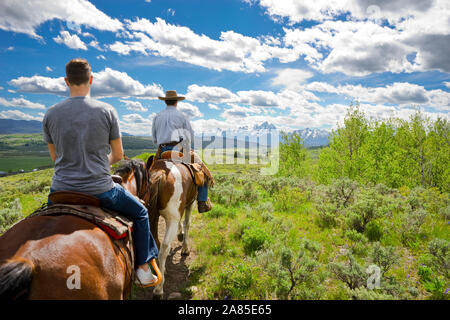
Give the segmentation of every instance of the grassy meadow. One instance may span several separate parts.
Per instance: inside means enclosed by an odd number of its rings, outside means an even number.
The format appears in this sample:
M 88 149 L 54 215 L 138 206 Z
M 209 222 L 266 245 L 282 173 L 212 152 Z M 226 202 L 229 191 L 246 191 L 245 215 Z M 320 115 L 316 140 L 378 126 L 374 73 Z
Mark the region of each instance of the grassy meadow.
M 194 210 L 191 225 L 191 245 L 196 257 L 189 265 L 189 282 L 183 293 L 193 299 L 428 299 L 448 300 L 450 281 L 450 204 L 448 179 L 449 145 L 440 135 L 449 133 L 449 123 L 427 123 L 416 118 L 391 130 L 384 125 L 366 123 L 359 113 L 349 113 L 344 126 L 333 132 L 330 146 L 320 149 L 306 150 L 297 136 L 285 136 L 280 148 L 280 167 L 276 175 L 260 175 L 261 166 L 254 164 L 210 164 L 216 183 L 210 191 L 210 197 L 214 205 L 212 211 L 202 214 Z M 29 214 L 46 199 L 53 169 L 39 171 L 0 178 L 0 232 L 4 231 L 15 221 Z M 151 153 L 143 153 L 137 157 L 145 161 Z

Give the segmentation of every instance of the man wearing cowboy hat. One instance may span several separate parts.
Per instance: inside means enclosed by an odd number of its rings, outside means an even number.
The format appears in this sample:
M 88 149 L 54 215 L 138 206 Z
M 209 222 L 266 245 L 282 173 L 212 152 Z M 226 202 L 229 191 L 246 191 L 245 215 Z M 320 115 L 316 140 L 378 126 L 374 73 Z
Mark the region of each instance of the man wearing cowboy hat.
M 159 154 L 174 149 L 177 145 L 181 145 L 184 152 L 184 156 L 190 161 L 190 145 L 194 138 L 194 134 L 189 120 L 182 112 L 177 109 L 177 102 L 186 99 L 182 96 L 178 96 L 176 90 L 169 90 L 164 97 L 157 97 L 161 100 L 164 100 L 166 104 L 166 109 L 158 113 L 153 119 L 152 132 L 153 142 L 158 145 L 159 150 Z M 198 187 L 198 195 L 197 199 L 198 205 L 198 210 L 200 213 L 209 211 L 213 208 L 208 197 L 208 191 L 207 182 L 202 186 Z

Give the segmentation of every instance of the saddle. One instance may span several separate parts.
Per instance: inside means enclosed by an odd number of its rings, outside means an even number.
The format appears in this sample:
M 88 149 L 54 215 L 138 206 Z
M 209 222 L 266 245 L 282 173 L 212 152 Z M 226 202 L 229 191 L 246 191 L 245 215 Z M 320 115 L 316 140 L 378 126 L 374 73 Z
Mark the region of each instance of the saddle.
M 125 217 L 121 216 L 116 212 L 100 207 L 100 200 L 93 196 L 79 192 L 69 191 L 56 191 L 49 194 L 49 199 L 53 204 L 45 207 L 39 208 L 26 218 L 38 216 L 65 215 L 73 215 L 87 220 L 93 223 L 107 233 L 114 242 L 119 241 L 129 250 L 131 258 L 131 267 L 134 268 L 134 252 L 132 234 L 133 222 Z
M 207 181 L 211 188 L 214 184 L 214 180 L 210 171 L 209 170 L 199 157 L 198 155 L 191 151 L 191 156 L 190 163 L 184 161 L 183 157 L 184 157 L 183 153 L 178 151 L 166 151 L 160 154 L 160 159 L 181 163 L 186 166 L 189 170 L 194 181 L 197 186 L 203 186 Z

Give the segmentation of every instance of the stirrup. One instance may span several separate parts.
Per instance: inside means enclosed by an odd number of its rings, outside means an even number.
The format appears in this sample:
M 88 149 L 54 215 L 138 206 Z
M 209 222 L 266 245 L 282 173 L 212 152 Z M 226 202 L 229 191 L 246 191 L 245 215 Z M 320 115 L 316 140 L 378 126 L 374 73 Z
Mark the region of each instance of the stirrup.
M 157 280 L 151 283 L 152 284 L 145 285 L 141 284 L 138 277 L 135 278 L 139 281 L 135 282 L 135 283 L 138 287 L 143 288 L 147 288 L 155 286 L 161 283 L 162 281 L 162 275 L 160 270 L 156 262 L 156 259 L 152 259 L 150 262 L 150 263 L 156 274 Z

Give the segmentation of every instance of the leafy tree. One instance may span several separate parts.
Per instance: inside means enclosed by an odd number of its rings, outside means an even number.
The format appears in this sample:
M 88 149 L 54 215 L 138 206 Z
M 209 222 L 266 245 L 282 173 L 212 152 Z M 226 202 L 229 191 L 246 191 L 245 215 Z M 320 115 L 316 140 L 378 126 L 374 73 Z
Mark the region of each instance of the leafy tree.
M 306 148 L 303 145 L 303 141 L 300 135 L 296 132 L 291 134 L 282 133 L 281 137 L 280 152 L 280 164 L 279 168 L 278 175 L 285 176 L 291 176 L 304 177 L 308 174 L 307 170 L 309 167 L 309 159 Z

